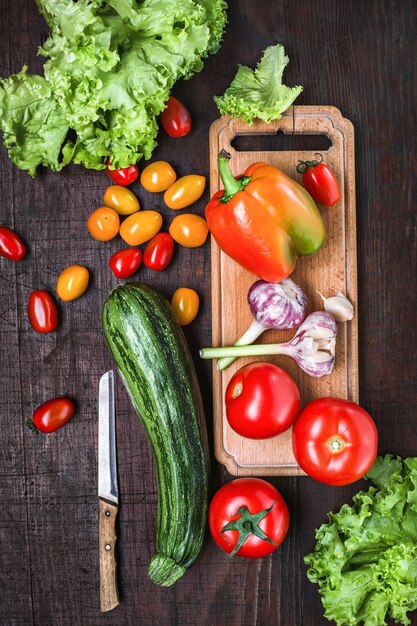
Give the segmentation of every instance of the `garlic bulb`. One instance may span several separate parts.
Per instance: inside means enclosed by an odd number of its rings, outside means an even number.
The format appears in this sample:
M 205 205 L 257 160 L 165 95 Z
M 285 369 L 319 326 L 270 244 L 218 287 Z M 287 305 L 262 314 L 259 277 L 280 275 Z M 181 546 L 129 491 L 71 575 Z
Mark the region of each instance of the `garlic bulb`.
M 323 300 L 324 306 L 325 311 L 329 312 L 334 317 L 336 321 L 340 322 L 344 322 L 348 321 L 352 319 L 354 315 L 354 311 L 352 303 L 345 297 L 343 293 L 339 292 L 334 296 L 326 298 L 318 291 L 319 294 Z

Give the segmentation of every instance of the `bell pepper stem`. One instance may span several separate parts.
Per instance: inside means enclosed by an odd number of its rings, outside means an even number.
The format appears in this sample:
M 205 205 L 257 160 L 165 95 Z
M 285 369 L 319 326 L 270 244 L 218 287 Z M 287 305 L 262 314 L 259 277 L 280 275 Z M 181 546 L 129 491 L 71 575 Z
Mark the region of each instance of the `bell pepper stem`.
M 232 156 L 224 149 L 218 154 L 218 166 L 219 172 L 225 191 L 222 201 L 228 202 L 235 194 L 244 189 L 249 180 L 247 177 L 237 181 L 230 169 L 229 162 Z
M 249 327 L 241 337 L 235 342 L 234 346 L 246 346 L 253 343 L 264 331 L 265 327 L 254 319 Z M 222 371 L 229 367 L 236 359 L 236 357 L 227 357 L 218 359 L 217 364 L 217 370 Z
M 239 346 L 219 347 L 205 348 L 201 349 L 199 353 L 201 358 L 206 359 L 210 359 L 222 357 L 235 357 L 235 358 L 243 356 L 258 356 L 284 354 L 289 354 L 290 350 L 288 345 L 284 343 L 285 344 L 260 344 L 247 346 Z

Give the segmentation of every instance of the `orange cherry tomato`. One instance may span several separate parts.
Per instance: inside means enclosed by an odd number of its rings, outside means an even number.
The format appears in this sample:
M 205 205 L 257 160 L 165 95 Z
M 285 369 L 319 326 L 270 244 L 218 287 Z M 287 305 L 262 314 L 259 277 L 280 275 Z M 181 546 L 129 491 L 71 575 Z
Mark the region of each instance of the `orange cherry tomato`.
M 93 238 L 100 241 L 108 241 L 114 238 L 118 233 L 120 225 L 120 219 L 118 213 L 113 209 L 105 207 L 100 207 L 93 212 L 88 219 L 87 224 L 88 231 Z
M 183 287 L 177 289 L 172 296 L 171 305 L 181 326 L 189 325 L 196 317 L 199 309 L 199 298 L 198 294 L 195 290 Z
M 66 301 L 71 301 L 81 296 L 87 290 L 89 279 L 89 271 L 84 267 L 80 265 L 73 265 L 64 269 L 59 276 L 56 287 L 57 293 L 61 300 Z
M 121 224 L 119 233 L 123 240 L 130 246 L 138 246 L 153 238 L 159 231 L 162 225 L 162 216 L 156 211 L 149 210 L 147 211 L 141 211 L 126 218 Z
M 106 206 L 111 208 L 121 215 L 130 215 L 140 210 L 140 205 L 138 200 L 134 194 L 128 189 L 119 185 L 110 185 L 106 190 L 104 197 L 104 203 Z
M 159 192 L 167 190 L 176 180 L 176 173 L 168 162 L 164 161 L 156 161 L 147 166 L 142 172 L 140 179 L 142 185 L 148 192 Z
M 168 207 L 175 210 L 182 209 L 196 202 L 203 195 L 206 180 L 204 176 L 191 174 L 183 177 L 174 182 L 164 193 L 164 200 Z
M 174 218 L 169 228 L 169 232 L 174 240 L 179 244 L 183 246 L 192 248 L 201 246 L 205 243 L 209 231 L 207 223 L 205 219 L 195 214 L 182 214 Z

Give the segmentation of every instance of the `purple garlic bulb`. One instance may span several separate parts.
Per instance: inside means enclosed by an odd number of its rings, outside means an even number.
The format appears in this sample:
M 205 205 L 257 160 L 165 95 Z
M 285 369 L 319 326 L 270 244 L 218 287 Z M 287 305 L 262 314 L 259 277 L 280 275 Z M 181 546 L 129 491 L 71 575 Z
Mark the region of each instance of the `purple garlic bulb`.
M 298 326 L 304 319 L 306 315 L 307 305 L 307 297 L 301 288 L 293 282 L 289 277 L 278 283 L 272 283 L 262 280 L 255 282 L 250 288 L 248 294 L 248 302 L 254 319 L 266 329 L 274 329 L 278 330 L 291 329 Z

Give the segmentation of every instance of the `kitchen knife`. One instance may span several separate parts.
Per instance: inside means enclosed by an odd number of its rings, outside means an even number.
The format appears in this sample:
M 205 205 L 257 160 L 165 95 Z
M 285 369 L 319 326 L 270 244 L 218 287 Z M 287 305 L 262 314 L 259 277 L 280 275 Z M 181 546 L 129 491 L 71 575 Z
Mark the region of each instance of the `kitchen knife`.
M 118 510 L 118 495 L 117 472 L 115 418 L 114 383 L 114 371 L 108 371 L 101 377 L 99 387 L 99 423 L 98 446 L 98 486 L 99 508 L 99 554 L 100 576 L 100 611 L 107 612 L 119 605 L 119 599 L 117 585 L 115 549 L 116 537 L 116 518 Z

